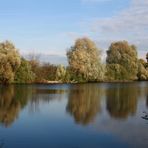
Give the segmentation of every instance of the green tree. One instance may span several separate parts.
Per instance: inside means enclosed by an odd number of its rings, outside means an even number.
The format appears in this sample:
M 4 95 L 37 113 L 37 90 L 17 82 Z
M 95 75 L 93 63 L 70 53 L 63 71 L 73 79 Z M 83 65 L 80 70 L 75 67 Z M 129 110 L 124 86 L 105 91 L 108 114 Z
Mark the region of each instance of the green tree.
M 102 80 L 104 75 L 103 71 L 103 67 L 101 63 L 100 52 L 96 46 L 94 42 L 87 38 L 83 38 L 81 39 L 77 39 L 74 46 L 73 45 L 67 53 L 67 56 L 71 71 L 73 74 L 74 79 L 75 79 L 78 81 L 91 81 Z
M 9 41 L 5 41 L 5 42 L 0 43 L 0 83 L 4 83 L 4 84 L 13 82 L 14 80 L 15 73 L 19 67 L 21 62 L 20 56 L 14 45 L 10 42 Z
M 130 44 L 126 41 L 118 41 L 120 42 L 116 42 L 112 43 L 107 52 L 107 57 L 106 61 L 107 65 L 107 74 L 108 79 L 121 80 L 135 80 L 137 79 L 138 67 L 138 61 L 136 47 L 133 45 L 128 45 Z M 111 78 L 109 77 L 110 73 L 112 73 Z
M 17 71 L 16 70 L 15 78 L 15 82 L 18 83 L 29 83 L 34 81 L 35 77 L 35 75 L 32 71 L 32 70 L 31 66 L 29 62 L 23 58 L 21 60 L 21 64 Z

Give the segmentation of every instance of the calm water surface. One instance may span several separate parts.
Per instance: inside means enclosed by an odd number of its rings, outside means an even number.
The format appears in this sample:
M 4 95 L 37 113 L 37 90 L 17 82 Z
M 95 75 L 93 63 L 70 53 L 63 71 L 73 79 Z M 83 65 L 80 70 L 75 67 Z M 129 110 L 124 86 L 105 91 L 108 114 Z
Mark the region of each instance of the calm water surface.
M 148 112 L 148 82 L 136 82 L 134 83 L 128 83 L 124 84 L 118 83 L 83 84 L 65 85 L 22 85 L 0 86 L 0 148 L 129 148 L 148 148 L 148 121 L 145 114 Z

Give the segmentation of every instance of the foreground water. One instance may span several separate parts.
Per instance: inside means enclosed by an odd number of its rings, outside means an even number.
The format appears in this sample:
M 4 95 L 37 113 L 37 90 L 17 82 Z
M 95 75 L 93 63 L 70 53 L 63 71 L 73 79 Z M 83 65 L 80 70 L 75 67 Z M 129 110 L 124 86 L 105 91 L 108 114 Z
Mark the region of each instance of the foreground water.
M 148 148 L 148 121 L 146 117 L 146 112 L 148 112 L 148 82 L 136 82 L 134 83 L 122 83 L 88 84 L 62 85 L 22 85 L 0 86 L 0 148 L 109 148 L 114 147 L 123 148 L 133 147 L 140 148 Z

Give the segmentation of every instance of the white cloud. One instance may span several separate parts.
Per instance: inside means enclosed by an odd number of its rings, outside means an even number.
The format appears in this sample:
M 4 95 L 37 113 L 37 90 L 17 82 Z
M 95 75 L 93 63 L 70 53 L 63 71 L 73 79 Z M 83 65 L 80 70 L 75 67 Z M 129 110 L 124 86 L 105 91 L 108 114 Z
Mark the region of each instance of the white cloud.
M 139 51 L 142 50 L 146 52 L 148 51 L 147 48 L 148 50 L 148 0 L 131 0 L 130 6 L 127 8 L 118 13 L 118 15 L 108 18 L 98 19 L 94 19 L 92 24 L 91 22 L 91 29 L 94 33 L 95 37 L 96 35 L 97 37 L 98 42 L 100 40 L 98 39 L 103 40 L 99 42 L 106 46 L 103 47 L 107 48 L 108 45 L 109 47 L 110 42 L 116 40 L 127 40 L 132 43 L 136 44 L 138 47 Z

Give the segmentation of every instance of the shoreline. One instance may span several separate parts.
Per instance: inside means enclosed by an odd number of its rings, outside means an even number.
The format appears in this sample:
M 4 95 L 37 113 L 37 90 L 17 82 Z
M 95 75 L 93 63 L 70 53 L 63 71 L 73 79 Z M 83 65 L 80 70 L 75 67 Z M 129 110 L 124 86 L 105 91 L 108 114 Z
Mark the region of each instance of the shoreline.
M 130 83 L 143 82 L 148 82 L 148 81 L 100 81 L 96 82 L 98 81 L 94 82 L 68 82 L 54 81 L 50 81 L 46 82 L 39 82 L 25 83 L 16 83 L 4 84 L 0 84 L 1 85 L 14 85 L 12 84 L 20 85 L 30 85 L 37 84 L 44 85 L 48 85 L 63 84 L 84 84 L 95 83 L 93 84 L 97 83 L 99 84 L 100 83 L 124 83 L 122 84 L 126 83 Z

